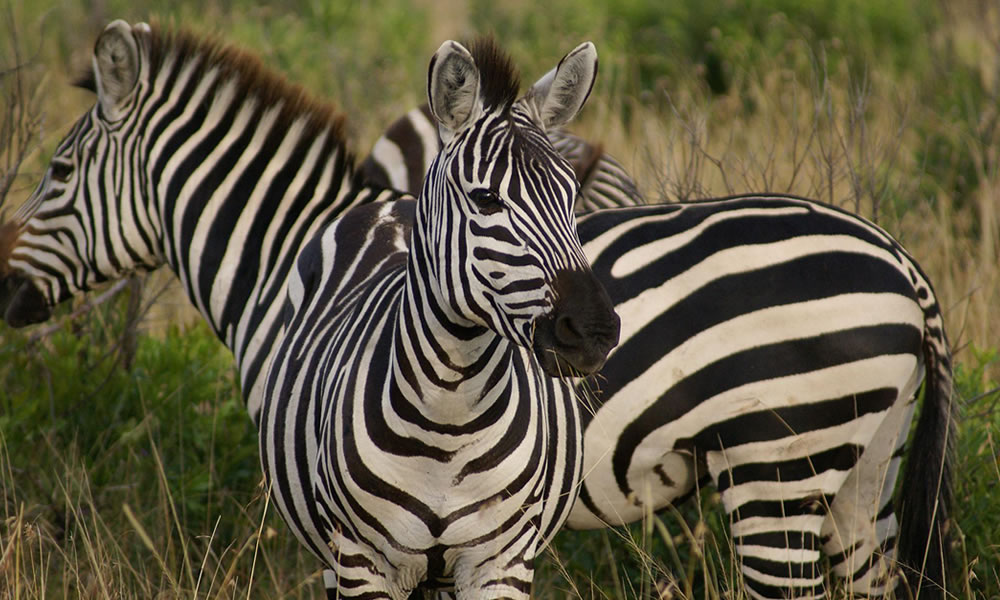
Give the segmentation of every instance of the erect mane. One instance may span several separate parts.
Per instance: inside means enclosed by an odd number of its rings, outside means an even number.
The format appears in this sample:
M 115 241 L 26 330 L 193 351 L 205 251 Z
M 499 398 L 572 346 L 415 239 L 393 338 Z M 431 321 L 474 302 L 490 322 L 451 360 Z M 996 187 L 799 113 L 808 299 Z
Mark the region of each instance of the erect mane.
M 473 40 L 469 46 L 469 50 L 480 73 L 481 99 L 486 107 L 492 107 L 499 106 L 508 110 L 517 97 L 520 86 L 520 79 L 519 74 L 509 54 L 499 46 L 494 37 L 490 36 L 480 36 Z
M 275 126 L 288 126 L 298 119 L 305 118 L 308 129 L 314 131 L 327 131 L 339 145 L 345 146 L 345 117 L 331 103 L 318 99 L 299 85 L 291 83 L 281 74 L 266 65 L 255 54 L 223 41 L 216 36 L 197 33 L 190 30 L 167 27 L 154 20 L 150 25 L 149 42 L 149 55 L 152 77 L 164 67 L 165 62 L 173 56 L 179 65 L 193 59 L 200 59 L 192 77 L 197 79 L 213 68 L 218 71 L 217 82 L 231 82 L 236 85 L 236 98 L 256 98 L 262 108 L 282 104 Z M 75 82 L 77 86 L 97 91 L 92 67 L 88 68 Z

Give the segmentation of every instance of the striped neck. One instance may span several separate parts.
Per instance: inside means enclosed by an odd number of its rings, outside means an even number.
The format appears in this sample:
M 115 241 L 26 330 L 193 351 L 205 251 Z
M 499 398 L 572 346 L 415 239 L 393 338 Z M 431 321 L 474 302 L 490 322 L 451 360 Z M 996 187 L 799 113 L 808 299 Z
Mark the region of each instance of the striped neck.
M 257 414 L 267 358 L 281 331 L 281 317 L 287 279 L 303 246 L 328 222 L 341 214 L 347 207 L 385 196 L 381 190 L 354 186 L 354 162 L 344 143 L 342 118 L 325 105 L 314 101 L 244 53 L 180 35 L 157 40 L 154 33 L 152 56 L 162 55 L 158 69 L 151 73 L 142 122 L 145 129 L 142 168 L 134 169 L 135 184 L 143 189 L 162 233 L 163 257 L 178 275 L 187 294 L 221 340 L 233 351 L 240 370 L 243 393 L 252 416 Z
M 483 391 L 491 387 L 510 365 L 514 344 L 488 328 L 472 323 L 456 314 L 452 307 L 453 299 L 440 297 L 437 286 L 428 284 L 435 275 L 430 269 L 427 244 L 422 242 L 419 216 L 412 235 L 405 280 L 394 339 L 394 371 L 417 390 L 424 404 L 443 403 L 448 406 L 454 400 L 463 403 L 477 403 Z

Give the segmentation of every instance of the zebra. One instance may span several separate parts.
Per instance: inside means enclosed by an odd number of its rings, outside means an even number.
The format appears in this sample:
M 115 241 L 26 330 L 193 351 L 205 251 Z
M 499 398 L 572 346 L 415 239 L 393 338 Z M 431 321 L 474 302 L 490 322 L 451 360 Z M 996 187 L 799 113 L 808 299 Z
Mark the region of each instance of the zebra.
M 610 354 L 595 384 L 594 412 L 582 411 L 585 480 L 567 522 L 571 528 L 593 528 L 630 522 L 688 496 L 702 479 L 718 484 L 733 520 L 746 588 L 753 598 L 818 595 L 815 570 L 822 554 L 831 557 L 832 571 L 857 593 L 877 596 L 924 571 L 923 597 L 934 596 L 946 570 L 947 542 L 941 532 L 951 513 L 950 473 L 954 424 L 949 351 L 939 306 L 930 283 L 914 260 L 884 231 L 862 219 L 817 202 L 785 196 L 753 195 L 691 203 L 606 210 L 576 217 L 584 252 L 622 317 L 620 345 Z M 341 117 L 268 71 L 244 52 L 187 34 L 115 22 L 95 49 L 95 75 L 81 82 L 97 92 L 98 104 L 77 123 L 57 149 L 36 191 L 0 230 L 0 306 L 9 325 L 21 326 L 47 318 L 53 306 L 102 282 L 165 263 L 174 269 L 205 318 L 236 357 L 248 412 L 259 425 L 263 368 L 283 331 L 281 297 L 303 248 L 349 206 L 402 198 L 398 192 L 363 186 L 351 193 L 330 183 L 353 178 L 341 139 Z M 822 489 L 784 490 L 778 481 L 803 481 L 803 459 L 821 476 Z M 904 438 L 922 380 L 924 401 L 910 448 L 904 452 Z M 747 533 L 747 527 L 768 517 L 743 513 L 771 509 L 771 530 Z M 891 497 L 898 470 L 902 471 L 899 521 Z M 806 507 L 815 514 L 793 515 L 780 511 Z M 785 491 L 796 496 L 779 504 L 772 497 Z M 727 439 L 743 432 L 763 439 Z M 266 172 L 267 187 L 251 185 Z M 843 391 L 844 384 L 870 388 Z M 893 570 L 893 555 L 905 568 Z
M 278 80 L 241 52 L 193 36 L 115 21 L 96 41 L 90 85 L 99 100 L 61 143 L 41 185 L 12 223 L 17 234 L 9 260 L 7 323 L 18 325 L 44 318 L 50 306 L 96 283 L 165 262 L 175 269 L 194 303 L 238 359 L 247 402 L 258 426 L 263 469 L 278 510 L 294 533 L 327 565 L 331 596 L 404 598 L 417 586 L 449 582 L 461 596 L 527 598 L 535 556 L 564 522 L 578 490 L 582 458 L 577 398 L 569 376 L 594 373 L 617 340 L 618 318 L 582 255 L 572 208 L 579 185 L 569 164 L 552 149 L 542 129 L 563 126 L 583 107 L 597 73 L 596 49 L 588 41 L 565 56 L 555 73 L 514 104 L 519 79 L 509 59 L 489 37 L 467 48 L 447 41 L 432 58 L 427 89 L 436 117 L 450 137 L 418 202 L 362 185 L 342 139 L 342 119 Z M 265 385 L 257 387 L 263 355 Z
M 568 164 L 550 145 L 543 131 L 566 123 L 581 109 L 596 76 L 597 58 L 593 43 L 583 43 L 564 57 L 554 75 L 515 104 L 519 83 L 510 61 L 491 38 L 481 38 L 469 48 L 448 40 L 432 57 L 427 99 L 447 141 L 435 158 L 416 204 L 402 200 L 356 207 L 323 230 L 302 252 L 290 283 L 284 335 L 273 355 L 259 428 L 265 477 L 276 486 L 279 510 L 328 566 L 340 597 L 405 598 L 420 585 L 451 584 L 461 598 L 529 598 L 534 557 L 563 524 L 578 489 L 582 459 L 578 407 L 570 376 L 594 373 L 617 341 L 619 321 L 579 247 L 573 211 L 578 184 Z
M 752 203 L 773 203 L 774 215 L 786 210 L 788 201 L 809 202 L 789 196 L 770 194 L 678 205 L 673 208 L 626 211 L 615 217 L 594 212 L 582 202 L 577 206 L 585 248 L 599 278 L 611 292 L 617 308 L 624 317 L 624 332 L 621 347 L 615 350 L 601 374 L 600 382 L 590 381 L 583 387 L 599 389 L 590 412 L 584 414 L 587 477 L 581 497 L 568 522 L 569 528 L 588 529 L 625 524 L 688 497 L 703 477 L 710 452 L 721 452 L 724 440 L 706 440 L 706 431 L 750 421 L 746 414 L 759 412 L 742 403 L 721 410 L 708 418 L 709 427 L 701 426 L 695 412 L 711 404 L 712 397 L 691 397 L 679 384 L 687 379 L 667 371 L 685 372 L 693 366 L 708 367 L 693 360 L 673 358 L 670 353 L 699 338 L 708 339 L 723 321 L 709 324 L 678 300 L 678 291 L 663 287 L 679 272 L 668 267 L 669 257 L 679 255 L 690 243 L 674 245 L 666 239 L 695 234 L 704 244 L 720 253 L 732 246 L 694 230 L 705 226 L 700 218 L 691 220 L 691 228 L 663 227 L 655 222 L 674 211 L 705 212 L 704 222 L 722 219 L 751 224 L 765 214 Z M 939 585 L 946 569 L 940 564 L 926 564 L 924 541 L 932 528 L 940 528 L 945 519 L 937 514 L 934 525 L 925 519 L 937 510 L 946 515 L 950 498 L 949 478 L 954 429 L 949 351 L 940 312 L 928 279 L 904 250 L 881 229 L 847 213 L 827 207 L 822 211 L 843 221 L 856 221 L 847 236 L 874 240 L 898 262 L 907 264 L 904 273 L 912 283 L 911 296 L 926 314 L 926 357 L 929 377 L 926 394 L 931 405 L 914 441 L 931 440 L 939 446 L 928 460 L 939 466 L 939 481 L 931 478 L 929 482 L 941 497 L 926 496 L 909 525 L 900 562 Z M 855 467 L 850 480 L 839 493 L 844 497 L 866 485 L 884 481 L 887 486 L 863 522 L 876 533 L 850 553 L 843 550 L 852 544 L 832 541 L 836 525 L 855 517 L 855 507 L 841 500 L 834 519 L 826 519 L 818 539 L 827 555 L 835 557 L 835 573 L 850 580 L 854 590 L 878 594 L 894 587 L 888 566 L 873 570 L 877 552 L 890 556 L 896 543 L 897 526 L 891 504 L 893 490 L 919 381 L 899 385 L 895 411 L 905 398 L 911 405 L 904 414 L 885 420 L 877 440 L 895 439 L 893 447 L 869 448 L 864 462 L 845 454 L 836 459 L 864 465 L 880 458 L 891 463 L 888 468 L 872 473 Z M 419 125 L 426 109 L 419 106 L 391 124 L 362 165 L 371 179 L 379 182 L 382 173 L 392 173 L 391 184 L 404 191 L 422 183 L 422 176 L 414 170 L 440 142 L 436 130 Z M 800 579 L 788 575 L 788 561 L 769 560 L 768 552 L 759 552 L 741 565 L 752 597 L 781 597 L 786 590 L 767 582 Z M 604 196 L 616 198 L 616 207 L 644 204 L 634 182 L 616 189 L 613 184 L 602 191 Z M 815 235 L 813 224 L 803 228 L 774 219 L 776 226 L 788 228 L 787 241 L 801 243 Z M 664 347 L 671 313 L 679 323 L 703 323 Z M 769 434 L 779 449 L 789 434 L 801 435 L 785 421 L 771 425 Z M 813 282 L 816 298 L 843 294 L 838 282 Z M 920 445 L 911 459 L 908 485 L 919 485 Z M 933 533 L 931 557 L 947 557 L 940 532 Z M 781 355 L 777 346 L 756 353 L 762 362 L 779 360 Z M 777 293 L 770 302 L 761 303 L 758 309 L 784 306 L 789 300 Z M 817 338 L 819 351 L 834 344 L 833 329 Z M 796 330 L 771 326 L 776 341 L 796 334 Z M 669 407 L 670 396 L 688 398 L 687 410 Z M 735 253 L 719 267 L 727 270 L 743 268 Z M 767 475 L 759 471 L 744 484 L 764 487 Z M 646 265 L 646 244 L 666 247 L 651 251 L 658 260 Z M 755 465 L 766 450 L 754 447 L 746 460 Z M 865 311 L 864 305 L 835 304 L 839 311 Z M 820 463 L 810 452 L 808 472 L 822 472 Z M 851 414 L 833 404 L 832 421 Z M 778 275 L 790 288 L 802 285 L 787 275 Z M 828 253 L 856 252 L 860 250 L 831 246 Z M 767 561 L 765 569 L 751 567 L 757 558 Z M 785 394 L 780 383 L 767 391 L 773 394 Z M 738 350 L 733 346 L 723 346 L 717 356 Z M 746 290 L 754 290 L 753 276 L 745 279 Z M 714 472 L 709 479 L 718 484 L 723 474 Z M 797 300 L 780 313 L 793 314 Z M 724 500 L 732 480 L 720 487 Z M 727 510 L 734 514 L 737 501 L 728 501 Z M 742 356 L 753 357 L 748 348 L 737 348 Z M 632 182 L 631 177 L 623 170 L 619 181 Z M 619 225 L 589 227 L 621 219 Z M 828 390 L 838 389 L 835 378 L 830 378 Z M 752 270 L 757 272 L 766 268 L 766 260 Z M 718 292 L 700 293 L 716 300 Z M 870 481 L 856 481 L 865 471 Z M 920 361 L 921 355 L 914 349 L 909 353 Z M 760 493 L 773 495 L 779 486 Z M 758 243 L 750 240 L 744 245 L 757 248 Z M 645 500 L 638 497 L 644 487 L 647 491 Z M 828 511 L 831 498 L 822 498 Z M 820 311 L 806 312 L 819 319 Z M 746 217 L 739 205 L 747 205 Z M 716 284 L 706 276 L 704 284 Z M 780 522 L 789 521 L 784 511 Z M 621 168 L 609 155 L 603 155 Z M 736 551 L 743 557 L 742 545 Z M 814 569 L 813 588 L 817 587 Z
M 411 110 L 391 124 L 375 143 L 369 155 L 361 162 L 360 170 L 370 185 L 415 192 L 421 188 L 423 179 L 442 144 L 435 122 L 426 103 Z M 554 148 L 570 162 L 581 185 L 576 206 L 578 212 L 607 208 L 643 204 L 644 200 L 635 181 L 623 166 L 599 144 L 594 145 L 579 137 L 560 129 L 554 129 L 545 132 Z

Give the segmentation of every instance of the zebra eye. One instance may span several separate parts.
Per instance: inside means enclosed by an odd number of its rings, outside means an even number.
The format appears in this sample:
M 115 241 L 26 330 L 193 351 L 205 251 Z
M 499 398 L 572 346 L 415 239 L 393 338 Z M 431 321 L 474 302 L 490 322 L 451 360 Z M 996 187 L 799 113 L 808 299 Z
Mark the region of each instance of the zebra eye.
M 485 188 L 480 188 L 473 190 L 470 194 L 470 198 L 476 206 L 479 212 L 484 215 L 491 215 L 500 211 L 505 207 L 503 202 L 495 191 Z
M 68 182 L 73 173 L 74 169 L 73 164 L 69 162 L 61 160 L 53 160 L 51 164 L 51 178 L 57 181 L 64 183 Z

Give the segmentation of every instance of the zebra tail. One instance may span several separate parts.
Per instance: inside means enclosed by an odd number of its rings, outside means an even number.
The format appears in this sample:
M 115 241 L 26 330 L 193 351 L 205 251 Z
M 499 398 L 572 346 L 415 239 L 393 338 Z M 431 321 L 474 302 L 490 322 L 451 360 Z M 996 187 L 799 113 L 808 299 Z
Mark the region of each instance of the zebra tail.
M 933 320 L 937 326 L 928 323 L 923 348 L 926 372 L 923 403 L 916 429 L 913 433 L 900 491 L 900 524 L 898 554 L 904 575 L 915 597 L 927 599 L 945 598 L 945 577 L 949 570 L 949 526 L 953 505 L 953 468 L 955 464 L 955 445 L 958 404 L 953 397 L 952 366 L 939 312 Z

